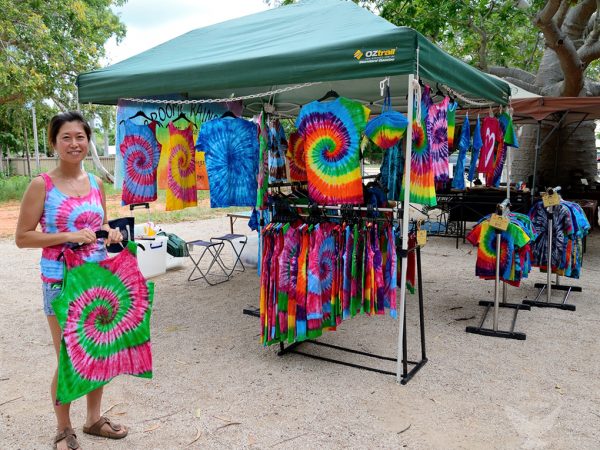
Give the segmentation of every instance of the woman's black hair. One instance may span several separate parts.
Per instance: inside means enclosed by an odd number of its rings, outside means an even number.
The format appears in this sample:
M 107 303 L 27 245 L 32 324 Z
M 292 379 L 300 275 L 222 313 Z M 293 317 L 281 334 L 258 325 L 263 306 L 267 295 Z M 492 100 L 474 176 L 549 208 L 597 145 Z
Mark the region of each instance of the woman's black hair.
M 48 140 L 50 145 L 53 146 L 56 142 L 59 130 L 65 123 L 72 122 L 80 122 L 82 125 L 85 133 L 89 142 L 91 138 L 91 129 L 89 124 L 79 112 L 75 111 L 69 111 L 67 112 L 63 112 L 56 115 L 51 119 L 48 128 Z

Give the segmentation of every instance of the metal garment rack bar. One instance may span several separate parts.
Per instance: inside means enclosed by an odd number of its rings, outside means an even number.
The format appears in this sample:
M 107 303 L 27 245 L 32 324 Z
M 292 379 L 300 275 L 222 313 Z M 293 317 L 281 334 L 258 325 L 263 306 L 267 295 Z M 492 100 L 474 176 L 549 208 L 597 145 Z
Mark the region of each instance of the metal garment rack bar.
M 418 291 L 419 317 L 419 321 L 421 348 L 421 359 L 418 361 L 409 361 L 407 353 L 406 322 L 406 316 L 404 316 L 402 359 L 402 370 L 400 383 L 404 385 L 408 383 L 414 376 L 428 361 L 426 354 L 426 343 L 424 321 L 423 296 L 423 291 L 420 246 L 408 250 L 416 252 Z M 313 340 L 305 340 L 307 341 L 296 342 L 286 347 L 283 343 L 280 343 L 280 350 L 277 355 L 282 356 L 289 353 L 302 355 L 314 359 L 321 360 L 337 364 L 398 377 L 397 372 L 382 369 L 349 362 L 301 351 L 296 348 L 303 344 L 309 344 L 331 348 L 340 351 L 359 355 L 381 360 L 398 362 L 397 358 L 388 357 L 374 354 L 331 344 L 324 343 Z M 408 368 L 409 364 L 413 366 L 409 372 Z
M 496 259 L 495 276 L 494 301 L 480 301 L 478 305 L 487 307 L 478 326 L 467 326 L 465 330 L 468 333 L 478 334 L 488 336 L 505 338 L 510 339 L 523 340 L 527 339 L 525 333 L 517 332 L 514 331 L 516 325 L 517 315 L 520 310 L 530 310 L 530 306 L 522 304 L 507 303 L 507 292 L 506 283 L 503 284 L 503 301 L 500 303 L 500 267 L 501 237 L 502 231 L 496 228 Z M 499 308 L 512 308 L 514 312 L 510 330 L 499 330 L 498 324 Z M 497 206 L 497 214 L 508 217 L 510 203 L 507 199 Z M 484 328 L 485 322 L 492 307 L 493 309 L 492 328 Z
M 400 208 L 372 208 L 360 206 L 354 206 L 340 205 L 336 206 L 326 205 L 311 205 L 290 203 L 288 207 L 295 208 L 307 208 L 305 209 L 316 208 L 326 210 L 334 210 L 334 211 L 346 209 L 350 209 L 354 211 L 359 211 L 386 212 L 398 213 Z
M 535 283 L 534 287 L 539 290 L 538 294 L 534 300 L 523 300 L 523 304 L 531 306 L 556 308 L 571 311 L 576 311 L 576 305 L 566 303 L 571 292 L 582 292 L 582 288 L 577 286 L 560 285 L 559 277 L 556 273 L 556 284 L 553 285 L 551 281 L 552 265 L 553 227 L 553 222 L 554 206 L 546 207 L 547 223 L 547 232 L 548 236 L 547 243 L 547 268 L 546 266 L 547 279 L 547 283 Z M 562 302 L 551 302 L 552 290 L 566 291 Z M 548 189 L 547 194 L 551 195 L 561 190 L 560 186 Z M 546 301 L 538 300 L 546 290 Z

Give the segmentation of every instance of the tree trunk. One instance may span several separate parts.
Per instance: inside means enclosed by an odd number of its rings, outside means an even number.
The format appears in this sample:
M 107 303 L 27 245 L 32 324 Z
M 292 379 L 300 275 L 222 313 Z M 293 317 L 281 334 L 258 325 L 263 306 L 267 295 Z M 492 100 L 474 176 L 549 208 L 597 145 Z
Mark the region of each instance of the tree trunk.
M 555 131 L 542 147 L 538 158 L 536 176 L 538 188 L 543 189 L 547 187 L 559 185 L 565 189 L 582 185 L 581 179 L 586 178 L 591 185 L 597 173 L 595 137 L 595 125 L 593 121 L 584 122 L 575 130 L 576 124 L 570 125 Z M 520 141 L 520 148 L 513 152 L 514 157 L 512 166 L 513 176 L 513 181 L 529 181 L 534 171 L 535 150 L 538 125 L 524 125 Z M 541 128 L 540 142 L 544 140 L 552 130 L 552 126 L 544 125 Z
M 23 128 L 24 137 L 25 145 L 26 166 L 28 177 L 30 178 L 32 177 L 30 159 L 29 151 L 28 138 L 28 134 L 26 128 Z
M 559 185 L 566 189 L 583 185 L 580 180 L 585 177 L 591 185 L 597 173 L 596 164 L 595 129 L 594 121 L 583 122 L 575 131 L 576 124 L 561 128 L 551 140 L 542 149 L 539 168 L 542 180 L 548 180 L 550 184 Z

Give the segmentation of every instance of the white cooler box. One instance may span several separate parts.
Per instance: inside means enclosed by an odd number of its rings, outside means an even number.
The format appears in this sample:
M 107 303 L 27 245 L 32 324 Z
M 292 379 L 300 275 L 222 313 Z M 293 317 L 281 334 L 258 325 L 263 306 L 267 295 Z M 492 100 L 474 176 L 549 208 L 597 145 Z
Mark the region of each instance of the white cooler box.
M 136 242 L 143 245 L 144 249 L 138 246 L 137 253 L 137 258 L 139 267 L 144 277 L 149 278 L 165 273 L 167 264 L 167 246 L 168 238 L 164 236 L 157 236 L 153 239 L 136 239 Z

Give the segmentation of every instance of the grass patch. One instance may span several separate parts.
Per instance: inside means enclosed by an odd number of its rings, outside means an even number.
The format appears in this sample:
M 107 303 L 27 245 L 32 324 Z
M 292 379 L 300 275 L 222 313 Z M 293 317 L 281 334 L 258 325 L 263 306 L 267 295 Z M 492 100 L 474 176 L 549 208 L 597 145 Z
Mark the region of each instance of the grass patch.
M 112 197 L 115 201 L 109 201 L 107 205 L 108 213 L 110 218 L 122 217 L 134 215 L 136 219 L 136 223 L 142 223 L 147 221 L 151 221 L 157 224 L 172 223 L 200 220 L 221 217 L 225 216 L 229 212 L 248 211 L 251 207 L 210 208 L 208 201 L 209 197 L 208 191 L 198 191 L 198 206 L 175 211 L 165 211 L 166 197 L 166 191 L 162 190 L 158 190 L 158 198 L 156 202 L 150 203 L 150 209 L 139 208 L 132 212 L 130 211 L 128 206 L 120 206 L 120 191 L 115 189 L 113 185 L 105 185 L 105 190 L 108 198 Z
M 17 201 L 21 200 L 25 191 L 28 186 L 30 182 L 30 178 L 26 176 L 14 176 L 8 177 L 0 176 L 0 202 Z

